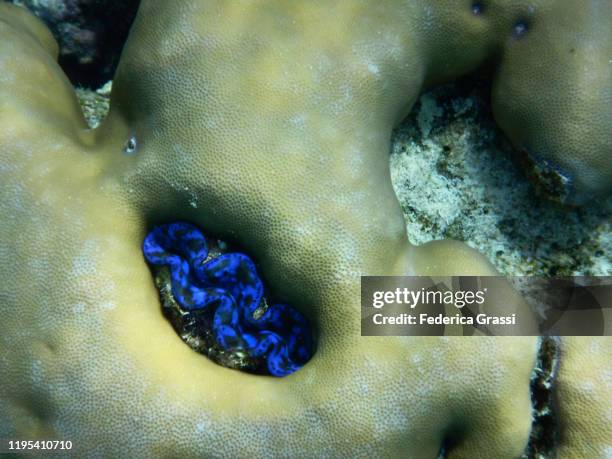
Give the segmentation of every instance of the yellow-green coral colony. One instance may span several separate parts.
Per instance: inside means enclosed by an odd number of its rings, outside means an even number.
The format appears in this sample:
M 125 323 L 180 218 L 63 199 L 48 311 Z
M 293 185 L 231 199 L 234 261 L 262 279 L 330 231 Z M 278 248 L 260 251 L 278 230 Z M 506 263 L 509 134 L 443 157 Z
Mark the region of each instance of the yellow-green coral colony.
M 0 344 L 0 438 L 70 438 L 80 455 L 147 457 L 435 457 L 444 443 L 448 457 L 518 457 L 528 441 L 531 419 L 529 380 L 538 349 L 535 338 L 368 338 L 360 336 L 359 275 L 415 275 L 492 274 L 494 270 L 482 256 L 457 241 L 437 241 L 417 248 L 408 244 L 402 215 L 389 179 L 388 150 L 392 127 L 407 114 L 422 88 L 463 75 L 488 60 L 496 63 L 492 103 L 497 121 L 520 150 L 526 150 L 540 167 L 558 173 L 565 201 L 577 203 L 611 191 L 610 64 L 612 3 L 603 0 L 461 1 L 281 1 L 143 0 L 115 77 L 109 118 L 95 131 L 87 129 L 71 86 L 55 62 L 58 47 L 45 27 L 23 9 L 0 4 Z M 187 220 L 219 237 L 238 241 L 257 262 L 260 271 L 275 294 L 307 315 L 318 332 L 317 353 L 302 369 L 282 379 L 253 375 L 219 366 L 186 347 L 163 316 L 159 295 L 141 251 L 141 242 L 155 224 Z M 609 340 L 566 338 L 560 344 L 558 395 L 561 431 L 559 457 L 603 457 L 609 441 L 607 374 L 611 360 Z M 525 309 L 517 295 L 499 308 Z

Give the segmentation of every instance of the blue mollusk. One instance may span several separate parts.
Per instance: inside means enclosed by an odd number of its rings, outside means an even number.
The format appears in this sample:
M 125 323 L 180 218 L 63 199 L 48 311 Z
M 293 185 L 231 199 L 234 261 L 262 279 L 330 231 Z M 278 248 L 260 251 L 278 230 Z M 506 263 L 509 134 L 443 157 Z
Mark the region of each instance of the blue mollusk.
M 312 356 L 313 344 L 311 327 L 306 318 L 294 308 L 284 304 L 273 304 L 256 320 L 253 315 L 263 301 L 263 284 L 251 259 L 243 253 L 227 253 L 207 261 L 208 249 L 205 237 L 197 227 L 188 223 L 178 222 L 158 226 L 148 233 L 143 244 L 144 256 L 151 265 L 168 266 L 170 270 L 173 297 L 181 308 L 188 311 L 214 308 L 212 327 L 213 335 L 220 346 L 227 351 L 242 351 L 251 357 L 265 359 L 269 373 L 274 376 L 286 376 L 301 368 Z

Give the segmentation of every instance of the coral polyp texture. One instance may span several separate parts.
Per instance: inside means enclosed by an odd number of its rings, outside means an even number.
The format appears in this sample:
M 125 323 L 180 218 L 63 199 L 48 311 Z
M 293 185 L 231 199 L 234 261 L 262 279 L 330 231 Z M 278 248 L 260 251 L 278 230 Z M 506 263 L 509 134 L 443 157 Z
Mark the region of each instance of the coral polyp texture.
M 54 438 L 71 440 L 80 456 L 169 457 L 437 457 L 519 457 L 526 449 L 533 423 L 530 384 L 540 345 L 535 337 L 360 337 L 360 275 L 494 275 L 490 262 L 462 243 L 449 240 L 411 246 L 389 174 L 390 131 L 407 114 L 423 87 L 456 78 L 488 60 L 496 62 L 494 108 L 501 127 L 555 186 L 561 201 L 579 203 L 610 190 L 610 2 L 556 0 L 468 2 L 464 1 L 235 2 L 143 0 L 114 78 L 109 117 L 95 130 L 88 129 L 71 85 L 56 63 L 58 48 L 49 31 L 27 10 L 0 4 L 0 353 L 0 438 Z M 159 292 L 141 249 L 147 235 L 155 226 L 184 220 L 243 247 L 274 296 L 304 314 L 316 331 L 316 353 L 300 370 L 281 378 L 250 374 L 223 367 L 188 348 L 163 315 Z M 608 376 L 611 359 L 609 339 L 560 339 L 557 390 L 560 437 L 554 445 L 560 457 L 604 457 L 610 446 Z M 529 312 L 520 296 L 507 291 L 493 307 Z

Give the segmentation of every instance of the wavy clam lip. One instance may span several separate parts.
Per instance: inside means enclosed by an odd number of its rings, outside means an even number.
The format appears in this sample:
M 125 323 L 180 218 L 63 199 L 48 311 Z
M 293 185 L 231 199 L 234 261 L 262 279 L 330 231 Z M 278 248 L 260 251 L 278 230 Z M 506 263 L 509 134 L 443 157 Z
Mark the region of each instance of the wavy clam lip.
M 522 147 L 518 151 L 519 162 L 534 186 L 536 191 L 552 201 L 569 206 L 579 206 L 584 205 L 588 201 L 590 197 L 588 192 L 578 192 L 575 179 L 571 174 L 564 170 L 553 162 L 544 158 L 540 155 L 531 153 L 526 147 Z

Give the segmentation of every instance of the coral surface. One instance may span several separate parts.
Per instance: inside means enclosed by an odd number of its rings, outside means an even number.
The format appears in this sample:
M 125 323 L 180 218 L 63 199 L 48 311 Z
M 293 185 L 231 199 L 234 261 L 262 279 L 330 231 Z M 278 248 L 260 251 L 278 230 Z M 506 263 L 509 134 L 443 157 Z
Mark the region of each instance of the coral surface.
M 454 78 L 495 55 L 501 56 L 496 95 L 499 122 L 519 144 L 525 139 L 569 178 L 564 196 L 576 202 L 609 189 L 609 158 L 605 156 L 607 106 L 599 99 L 580 97 L 584 88 L 570 70 L 589 64 L 600 49 L 583 33 L 559 72 L 557 65 L 528 65 L 524 76 L 519 59 L 570 39 L 577 28 L 598 32 L 611 16 L 608 3 L 591 0 L 584 7 L 568 1 L 492 2 L 410 2 L 267 3 L 144 0 L 114 79 L 110 116 L 96 131 L 89 130 L 71 86 L 55 62 L 57 44 L 37 19 L 14 7 L 0 4 L 0 126 L 0 176 L 3 186 L 0 204 L 0 274 L 3 280 L 0 331 L 0 413 L 0 437 L 71 439 L 81 455 L 148 457 L 228 456 L 287 457 L 340 456 L 435 457 L 441 449 L 449 457 L 517 457 L 525 450 L 531 427 L 530 377 L 539 351 L 536 338 L 360 337 L 359 276 L 363 274 L 484 275 L 496 272 L 485 258 L 463 244 L 447 240 L 416 247 L 408 243 L 402 213 L 391 184 L 387 158 L 392 128 L 410 109 L 424 86 Z M 260 272 L 275 294 L 307 315 L 318 331 L 318 351 L 305 367 L 284 379 L 251 375 L 218 366 L 187 348 L 162 314 L 158 293 L 139 246 L 153 225 L 180 219 L 190 221 L 241 244 L 255 258 Z M 608 340 L 561 340 L 559 371 L 560 453 L 564 457 L 604 456 L 609 436 L 607 419 L 610 394 L 598 387 L 609 370 Z M 525 105 L 520 97 L 544 80 L 557 89 L 573 88 L 580 114 L 571 130 L 563 130 L 562 111 L 546 97 Z M 503 308 L 526 309 L 520 297 L 505 297 Z M 607 82 L 596 71 L 589 87 L 594 92 Z M 523 125 L 524 118 L 541 121 L 536 133 Z M 587 349 L 595 349 L 590 359 L 575 358 Z M 575 149 L 577 141 L 590 143 L 587 149 Z M 555 141 L 566 136 L 563 152 Z
M 390 167 L 393 186 L 403 210 L 410 242 L 418 245 L 434 240 L 451 238 L 464 241 L 485 255 L 501 273 L 513 276 L 600 276 L 612 273 L 612 198 L 579 207 L 555 206 L 541 196 L 513 158 L 513 149 L 493 122 L 488 101 L 489 85 L 481 78 L 470 77 L 425 91 L 419 98 L 410 114 L 395 130 L 392 137 Z M 98 90 L 76 89 L 89 126 L 96 127 L 108 114 L 111 81 Z

